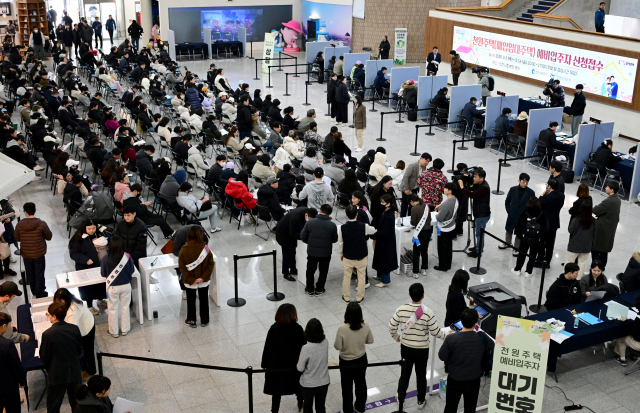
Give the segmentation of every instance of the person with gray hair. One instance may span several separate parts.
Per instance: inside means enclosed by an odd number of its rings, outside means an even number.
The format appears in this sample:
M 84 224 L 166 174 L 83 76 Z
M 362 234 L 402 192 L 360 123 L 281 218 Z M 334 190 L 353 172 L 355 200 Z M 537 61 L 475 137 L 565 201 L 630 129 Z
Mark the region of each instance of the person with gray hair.
M 309 109 L 307 112 L 306 117 L 300 120 L 299 124 L 298 125 L 298 131 L 303 132 L 307 132 L 310 128 L 310 124 L 315 121 L 316 115 L 317 117 L 315 109 Z

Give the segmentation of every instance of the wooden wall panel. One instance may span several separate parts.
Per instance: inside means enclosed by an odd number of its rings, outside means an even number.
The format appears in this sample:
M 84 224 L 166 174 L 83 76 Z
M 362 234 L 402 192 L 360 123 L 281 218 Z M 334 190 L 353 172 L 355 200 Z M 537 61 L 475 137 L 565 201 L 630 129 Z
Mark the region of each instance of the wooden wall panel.
M 451 20 L 427 17 L 425 28 L 425 45 L 423 53 L 425 58 L 431 50 L 431 45 L 438 45 L 444 61 L 450 62 L 448 51 L 453 48 L 453 31 L 455 26 L 529 39 L 544 42 L 628 57 L 640 60 L 640 53 L 592 44 L 588 44 L 560 39 L 518 32 L 480 25 L 461 23 Z M 634 93 L 634 100 L 630 103 L 615 100 L 601 96 L 587 93 L 587 99 L 640 112 L 640 89 L 639 70 L 636 75 Z M 533 79 L 497 70 L 492 68 L 490 73 L 515 80 L 543 87 L 543 82 Z M 567 95 L 575 93 L 573 88 L 562 85 Z M 475 65 L 468 64 L 469 68 Z

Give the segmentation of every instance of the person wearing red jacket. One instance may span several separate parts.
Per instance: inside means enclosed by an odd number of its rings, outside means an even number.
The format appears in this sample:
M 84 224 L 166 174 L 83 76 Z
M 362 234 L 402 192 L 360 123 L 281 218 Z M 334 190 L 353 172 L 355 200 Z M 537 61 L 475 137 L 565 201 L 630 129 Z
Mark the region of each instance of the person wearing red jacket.
M 248 189 L 248 173 L 243 170 L 238 173 L 237 178 L 230 178 L 226 187 L 225 190 L 226 195 L 238 199 L 242 200 L 242 204 L 235 203 L 235 206 L 240 209 L 245 208 L 252 210 L 257 207 L 257 201 Z

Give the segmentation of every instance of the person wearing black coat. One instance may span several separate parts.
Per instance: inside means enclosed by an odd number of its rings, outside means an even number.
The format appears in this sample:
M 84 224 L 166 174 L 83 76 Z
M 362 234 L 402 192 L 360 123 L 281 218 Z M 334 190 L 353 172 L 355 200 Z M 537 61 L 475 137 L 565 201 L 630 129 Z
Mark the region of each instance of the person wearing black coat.
M 334 72 L 329 75 L 331 75 L 327 84 L 327 97 L 326 101 L 330 106 L 330 110 L 331 122 L 335 123 L 336 119 L 337 111 L 337 105 L 335 100 L 336 90 L 338 86 L 337 81 L 337 76 Z
M 277 172 L 278 186 L 276 192 L 278 196 L 280 203 L 287 205 L 291 205 L 291 194 L 292 194 L 296 184 L 296 177 L 291 171 L 291 166 L 287 167 L 285 164 L 285 168 Z
M 19 388 L 27 386 L 26 373 L 23 367 L 15 345 L 12 341 L 3 336 L 6 330 L 12 328 L 11 317 L 8 313 L 0 313 L 0 408 L 5 408 L 7 413 L 21 413 L 21 404 Z
M 622 275 L 620 283 L 625 291 L 631 291 L 640 290 L 640 252 L 636 251 L 632 255 L 626 268 Z
M 381 281 L 376 287 L 381 288 L 388 287 L 391 281 L 390 277 L 390 273 L 398 268 L 398 259 L 396 251 L 395 222 L 395 201 L 390 194 L 385 194 L 376 201 L 379 204 L 384 201 L 383 211 L 377 223 L 374 221 L 377 231 L 370 237 L 375 241 L 372 269 L 377 270 L 377 278 Z M 373 208 L 374 199 L 372 198 L 371 202 Z
M 583 117 L 586 106 L 586 97 L 583 92 L 583 85 L 579 83 L 576 87 L 576 92 L 570 108 L 569 113 L 573 117 L 571 125 L 572 133 L 573 137 L 577 135 L 579 131 L 579 127 L 582 122 Z
M 31 133 L 31 139 L 34 147 L 41 149 L 44 145 L 44 139 L 46 135 L 47 137 L 48 132 L 46 128 L 46 121 L 41 118 L 35 123 L 29 126 L 29 129 Z
M 548 128 L 540 132 L 539 136 L 538 141 L 544 143 L 546 149 L 547 165 L 550 165 L 553 159 L 554 149 L 562 150 L 564 148 L 563 144 L 556 139 L 556 131 L 558 127 L 558 122 L 551 121 Z
M 435 105 L 436 105 L 437 108 L 443 109 L 448 111 L 449 109 L 449 101 L 447 98 L 447 94 L 448 90 L 447 88 L 443 88 L 438 91 L 436 96 L 432 99 L 431 103 Z
M 251 137 L 251 133 L 253 126 L 253 124 L 249 102 L 249 95 L 243 95 L 239 103 L 237 113 L 236 122 L 237 128 L 240 134 L 240 140 L 246 138 Z
M 519 185 L 511 187 L 505 200 L 505 208 L 508 215 L 505 228 L 506 232 L 505 237 L 506 244 L 502 244 L 499 248 L 504 249 L 508 248 L 508 244 L 511 244 L 513 233 L 520 218 L 525 209 L 528 200 L 536 194 L 532 189 L 528 187 L 530 176 L 525 173 L 521 173 L 519 177 Z M 515 242 L 513 245 L 516 249 L 519 248 L 521 240 L 517 236 Z M 514 255 L 518 254 L 514 249 Z
M 553 256 L 553 252 L 555 243 L 556 233 L 560 226 L 560 212 L 564 205 L 565 195 L 557 190 L 558 186 L 556 179 L 550 179 L 548 183 L 548 188 L 549 192 L 539 198 L 541 207 L 541 211 L 546 217 L 548 228 L 548 232 L 543 246 L 539 247 L 538 259 L 536 265 L 540 265 L 543 260 L 547 262 L 547 268 L 549 268 L 549 264 Z
M 75 130 L 78 125 L 77 119 L 73 117 L 71 113 L 69 112 L 68 107 L 72 104 L 71 101 L 65 101 L 61 107 L 58 110 L 57 116 L 60 124 L 63 129 L 67 128 L 71 130 Z
M 296 264 L 296 249 L 301 232 L 305 225 L 307 217 L 312 218 L 316 216 L 317 211 L 314 208 L 310 213 L 308 207 L 299 207 L 292 210 L 283 217 L 276 227 L 276 241 L 281 246 L 282 252 L 282 270 L 284 278 L 290 281 L 297 281 L 291 275 L 298 275 Z
M 348 105 L 350 100 L 350 96 L 346 84 L 346 77 L 342 77 L 338 82 L 335 94 L 335 102 L 337 106 L 336 119 L 336 123 L 342 123 L 343 125 L 347 125 L 348 119 Z
M 270 127 L 271 126 L 273 125 L 273 122 L 277 121 L 281 123 L 282 124 L 284 119 L 283 118 L 280 112 L 281 111 L 279 107 L 280 103 L 279 99 L 274 99 L 271 106 L 270 106 L 268 110 L 267 115 L 270 119 L 271 123 Z
M 146 243 L 147 245 L 147 231 L 144 223 L 141 219 L 137 218 L 135 208 L 131 206 L 123 207 L 124 219 L 117 224 L 115 230 L 115 234 L 123 238 L 125 252 L 129 253 L 136 266 L 138 265 L 138 259 L 143 258 L 147 256 Z
M 271 216 L 275 221 L 279 221 L 282 219 L 286 212 L 281 205 L 276 191 L 279 184 L 276 178 L 272 176 L 268 178 L 266 183 L 259 188 L 257 193 L 258 199 L 257 203 L 261 206 L 267 207 Z M 260 217 L 269 220 L 269 216 L 263 216 L 260 210 L 259 212 Z
M 564 269 L 564 273 L 559 275 L 559 276 L 552 284 L 546 294 L 546 301 L 544 305 L 548 312 L 557 309 L 574 305 L 580 304 L 582 300 L 582 294 L 580 282 L 577 278 L 579 274 L 580 268 L 576 263 L 566 263 Z
M 338 237 L 337 226 L 331 221 L 330 216 L 333 208 L 328 204 L 324 204 L 316 217 L 306 222 L 299 239 L 307 245 L 307 256 L 306 283 L 305 294 L 312 296 L 317 296 L 325 293 L 325 285 L 331 259 L 332 251 L 332 245 L 338 241 Z M 316 270 L 319 266 L 319 275 L 314 287 L 314 278 Z
M 63 202 L 66 206 L 69 214 L 75 214 L 76 210 L 82 205 L 82 194 L 79 187 L 83 184 L 81 175 L 74 175 L 71 182 L 66 184 L 64 191 L 63 198 Z
M 613 143 L 611 139 L 606 139 L 596 151 L 593 160 L 597 165 L 600 176 L 604 177 L 606 173 L 606 169 L 611 169 L 614 163 L 618 162 L 622 160 L 622 158 L 614 155 L 612 149 Z
M 388 38 L 385 34 L 382 41 L 379 46 L 379 51 L 380 59 L 389 59 L 390 45 Z
M 69 243 L 69 251 L 70 257 L 75 263 L 75 270 L 78 271 L 87 269 L 100 267 L 100 257 L 93 241 L 98 238 L 105 236 L 92 221 L 88 220 L 83 222 L 77 233 L 73 236 Z M 93 308 L 93 300 L 102 300 L 106 298 L 106 285 L 102 283 L 88 286 L 79 287 L 80 298 L 87 303 L 87 307 L 91 310 Z
M 527 257 L 528 252 L 530 256 L 526 268 L 527 278 L 532 276 L 533 266 L 538 255 L 539 251 L 543 244 L 543 240 L 547 239 L 548 225 L 546 216 L 541 212 L 539 199 L 533 196 L 526 202 L 526 207 L 519 218 L 515 229 L 516 239 L 520 239 L 519 252 L 515 268 L 513 270 L 514 275 L 519 275 L 522 267 Z M 534 222 L 540 225 L 540 232 L 538 238 L 530 238 L 526 236 L 527 230 L 527 225 Z
M 291 304 L 282 304 L 275 314 L 275 322 L 270 328 L 266 338 L 261 361 L 261 367 L 268 370 L 265 375 L 264 393 L 272 396 L 272 412 L 279 412 L 281 396 L 296 394 L 299 410 L 302 406 L 303 399 L 299 381 L 301 376 L 296 367 L 302 347 L 307 343 L 305 338 L 303 329 L 297 322 L 296 308 Z M 289 369 L 285 372 L 272 372 L 268 369 Z
M 39 347 L 39 355 L 47 374 L 48 381 L 47 396 L 47 412 L 59 412 L 66 392 L 68 397 L 72 412 L 76 407 L 76 387 L 82 383 L 81 373 L 82 369 L 79 359 L 83 352 L 82 337 L 78 326 L 64 322 L 66 315 L 64 304 L 60 303 L 52 303 L 47 310 L 52 326 L 43 332 Z
M 434 47 L 432 51 L 428 54 L 427 59 L 427 69 L 428 75 L 436 76 L 441 62 L 441 55 L 437 47 Z
M 462 312 L 468 308 L 465 296 L 468 292 L 467 287 L 468 287 L 469 275 L 465 270 L 457 270 L 453 277 L 449 287 L 446 302 L 446 313 L 444 322 L 444 326 L 447 327 L 459 320 L 460 320 Z

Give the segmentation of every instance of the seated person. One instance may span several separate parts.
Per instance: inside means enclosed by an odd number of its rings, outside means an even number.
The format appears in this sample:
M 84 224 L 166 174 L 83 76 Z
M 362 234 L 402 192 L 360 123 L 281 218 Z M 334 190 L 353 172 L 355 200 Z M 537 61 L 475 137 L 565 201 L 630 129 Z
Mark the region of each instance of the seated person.
M 623 274 L 620 281 L 621 289 L 626 292 L 631 291 L 640 290 L 640 252 L 636 251 L 632 255 Z
M 353 79 L 355 83 L 355 86 L 362 87 L 364 86 L 365 82 L 365 75 L 364 64 L 361 63 L 355 68 L 353 76 Z
M 444 87 L 437 92 L 436 96 L 432 99 L 431 103 L 435 105 L 436 105 L 437 108 L 443 109 L 448 111 L 450 102 L 447 98 L 448 88 Z
M 279 198 L 277 194 L 278 184 L 278 179 L 274 176 L 270 176 L 267 180 L 265 184 L 259 188 L 257 193 L 258 199 L 258 205 L 267 207 L 268 208 L 272 218 L 276 221 L 280 221 L 284 215 L 286 211 L 280 204 Z M 260 216 L 261 219 L 269 220 L 269 216 Z
M 522 111 L 514 122 L 513 125 L 513 133 L 521 137 L 526 138 L 528 129 L 528 116 L 526 112 Z
M 506 138 L 507 134 L 511 132 L 511 127 L 509 123 L 509 117 L 512 112 L 510 108 L 504 107 L 501 114 L 496 118 L 495 123 L 494 129 L 496 129 L 502 138 Z
M 565 272 L 558 277 L 550 287 L 546 295 L 547 300 L 544 305 L 548 311 L 549 311 L 573 305 L 580 304 L 582 295 L 580 283 L 577 279 L 580 269 L 579 265 L 574 263 L 567 263 L 564 268 Z
M 606 139 L 596 151 L 595 155 L 593 157 L 593 161 L 598 165 L 598 169 L 600 176 L 605 176 L 606 172 L 606 169 L 611 169 L 614 163 L 622 160 L 622 158 L 614 155 L 612 151 L 613 141 L 610 139 Z
M 471 130 L 473 126 L 473 119 L 476 118 L 480 119 L 484 112 L 484 110 L 477 109 L 477 99 L 473 96 L 468 103 L 466 103 L 462 111 L 462 115 L 467 119 L 467 124 Z
M 582 295 L 582 301 L 586 301 L 588 297 L 592 296 L 592 291 L 602 291 L 601 287 L 606 284 L 608 284 L 608 278 L 603 274 L 604 268 L 604 264 L 599 260 L 593 260 L 590 266 L 590 270 L 588 274 L 584 274 L 580 280 L 581 291 Z
M 174 232 L 165 219 L 159 215 L 152 212 L 146 207 L 150 206 L 153 202 L 152 201 L 142 202 L 139 198 L 142 192 L 142 186 L 138 182 L 131 185 L 130 190 L 123 195 L 123 207 L 125 208 L 130 207 L 135 209 L 136 217 L 142 220 L 147 225 L 155 226 L 157 225 L 161 230 L 166 239 L 171 238 Z
M 64 189 L 63 194 L 63 202 L 66 207 L 69 214 L 74 214 L 77 209 L 82 205 L 82 194 L 80 188 L 83 184 L 83 179 L 81 175 L 77 174 L 72 177 L 72 182 L 67 184 Z
M 384 89 L 389 88 L 390 84 L 389 80 L 386 77 L 387 71 L 387 67 L 382 67 L 377 73 L 374 82 L 374 86 L 380 98 L 383 96 Z
M 627 347 L 631 347 L 633 350 L 640 351 L 640 316 L 631 322 L 625 322 L 625 326 L 629 325 L 628 328 L 629 335 L 618 339 L 614 351 L 618 355 L 614 360 L 623 367 L 627 367 L 626 352 Z M 635 298 L 635 307 L 640 309 L 640 293 L 638 293 Z

